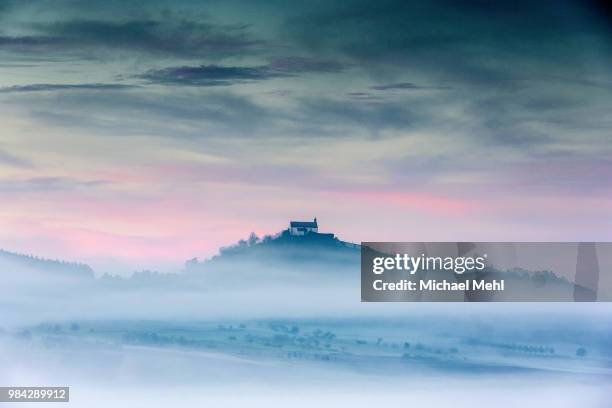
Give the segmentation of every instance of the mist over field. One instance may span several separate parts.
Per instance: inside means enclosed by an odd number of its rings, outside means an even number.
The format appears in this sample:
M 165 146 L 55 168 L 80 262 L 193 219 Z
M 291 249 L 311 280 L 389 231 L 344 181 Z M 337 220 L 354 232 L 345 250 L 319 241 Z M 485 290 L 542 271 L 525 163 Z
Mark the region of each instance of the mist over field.
M 612 313 L 606 303 L 461 303 L 460 309 L 451 303 L 364 303 L 360 302 L 359 248 L 330 238 L 322 242 L 284 238 L 238 245 L 222 250 L 219 256 L 205 261 L 190 260 L 176 275 L 143 271 L 126 278 L 95 274 L 88 266 L 2 253 L 0 268 L 4 277 L 0 331 L 0 384 L 70 385 L 73 406 L 130 406 L 142 404 L 157 407 L 172 405 L 259 406 L 350 404 L 360 408 L 382 403 L 398 403 L 466 407 L 493 402 L 501 407 L 554 405 L 560 407 L 606 407 L 612 387 Z
M 535 316 L 586 319 L 604 318 L 612 314 L 605 303 L 540 303 L 536 305 L 516 303 L 504 304 L 463 304 L 460 309 L 450 305 L 433 303 L 411 304 L 362 303 L 360 296 L 360 248 L 328 236 L 313 235 L 309 239 L 285 235 L 272 239 L 241 243 L 222 249 L 219 255 L 207 260 L 190 259 L 176 273 L 160 273 L 153 271 L 141 271 L 124 278 L 95 271 L 86 265 L 41 259 L 5 252 L 0 253 L 0 269 L 3 274 L 5 293 L 0 302 L 4 312 L 0 319 L 6 325 L 30 324 L 45 320 L 98 319 L 183 319 L 321 317 L 375 317 L 454 316 L 460 319 L 467 317 L 493 317 L 501 315 L 517 316 L 528 313 Z M 565 262 L 569 264 L 575 262 L 570 254 Z M 602 278 L 610 279 L 606 272 Z
M 495 318 L 450 319 L 439 314 L 430 318 L 307 318 L 251 320 L 244 319 L 174 320 L 118 320 L 49 322 L 5 331 L 0 336 L 0 381 L 4 384 L 71 386 L 71 404 L 75 406 L 129 406 L 144 404 L 157 407 L 172 405 L 196 406 L 201 404 L 234 407 L 245 406 L 282 406 L 288 404 L 303 407 L 315 405 L 348 404 L 364 408 L 377 403 L 398 403 L 466 407 L 494 402 L 497 407 L 514 407 L 518 402 L 527 407 L 539 407 L 545 402 L 560 407 L 586 406 L 603 408 L 608 406 L 611 387 L 610 345 L 612 341 L 609 319 L 587 324 L 571 320 L 562 324 L 546 324 L 549 319 L 523 318 L 507 321 L 502 329 Z

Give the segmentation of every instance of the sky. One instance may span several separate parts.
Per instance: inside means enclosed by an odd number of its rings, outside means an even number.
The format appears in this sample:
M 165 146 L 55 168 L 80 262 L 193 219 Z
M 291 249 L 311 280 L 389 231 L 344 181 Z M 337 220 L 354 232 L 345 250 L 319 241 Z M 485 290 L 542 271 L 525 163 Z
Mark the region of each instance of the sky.
M 194 256 L 204 258 L 252 233 L 273 234 L 285 228 L 289 220 L 319 219 L 320 231 L 333 232 L 346 241 L 612 241 L 612 11 L 601 1 L 488 2 L 483 0 L 410 2 L 400 1 L 316 1 L 291 3 L 283 1 L 0 1 L 0 248 L 19 252 L 89 263 L 99 272 L 122 273 L 143 269 L 174 270 Z

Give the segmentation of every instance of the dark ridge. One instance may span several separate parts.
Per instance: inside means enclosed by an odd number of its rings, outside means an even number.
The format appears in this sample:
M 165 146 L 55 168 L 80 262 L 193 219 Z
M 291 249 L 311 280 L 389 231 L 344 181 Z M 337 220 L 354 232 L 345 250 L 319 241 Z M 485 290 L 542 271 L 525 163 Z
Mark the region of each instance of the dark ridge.
M 43 270 L 65 274 L 77 277 L 94 278 L 94 273 L 90 266 L 86 264 L 74 262 L 69 262 L 61 260 L 54 260 L 37 257 L 35 256 L 11 252 L 0 249 L 0 259 L 14 263 L 19 265 L 38 270 Z

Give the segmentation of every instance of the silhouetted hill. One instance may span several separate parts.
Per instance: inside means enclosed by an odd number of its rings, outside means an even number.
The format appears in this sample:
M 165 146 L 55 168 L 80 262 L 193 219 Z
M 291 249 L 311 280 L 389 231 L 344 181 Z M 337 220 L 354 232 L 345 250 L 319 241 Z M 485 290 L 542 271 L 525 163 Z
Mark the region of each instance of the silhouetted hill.
M 259 266 L 264 265 L 288 267 L 294 269 L 300 269 L 325 266 L 327 268 L 348 267 L 355 268 L 359 266 L 360 246 L 340 240 L 332 234 L 308 233 L 302 236 L 293 236 L 286 230 L 275 236 L 266 236 L 262 240 L 253 235 L 247 240 L 242 240 L 235 245 L 221 248 L 220 253 L 209 260 L 198 262 L 196 258 L 187 262 L 186 267 L 187 271 L 196 271 L 206 269 L 213 269 L 218 266 L 227 264 L 252 263 Z

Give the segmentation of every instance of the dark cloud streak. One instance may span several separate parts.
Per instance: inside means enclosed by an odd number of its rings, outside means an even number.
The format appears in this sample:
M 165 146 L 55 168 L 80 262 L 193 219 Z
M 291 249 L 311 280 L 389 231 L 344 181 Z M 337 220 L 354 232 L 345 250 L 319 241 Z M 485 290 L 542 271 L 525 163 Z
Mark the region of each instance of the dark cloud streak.
M 13 86 L 0 88 L 0 93 L 32 92 L 66 91 L 73 90 L 124 90 L 137 87 L 133 85 L 119 84 L 91 83 L 93 84 L 33 84 Z
M 399 82 L 401 83 L 396 83 L 380 85 L 371 86 L 370 89 L 379 91 L 394 90 L 446 90 L 451 89 L 451 87 L 445 86 L 423 86 L 419 85 L 409 82 Z
M 310 73 L 336 73 L 344 69 L 343 65 L 334 61 L 306 58 L 289 57 L 291 58 L 275 59 L 266 65 L 242 67 L 238 66 L 229 66 L 209 65 L 172 67 L 156 70 L 151 70 L 137 77 L 153 83 L 172 85 L 210 86 L 231 85 L 237 83 L 266 80 Z
M 285 76 L 285 74 L 269 70 L 266 66 L 250 67 L 222 66 L 212 65 L 204 65 L 195 67 L 186 66 L 176 67 L 171 67 L 159 70 L 152 70 L 138 77 L 144 79 L 150 82 L 168 85 L 214 86 L 227 85 L 248 81 L 254 81 L 265 80 L 278 77 Z

